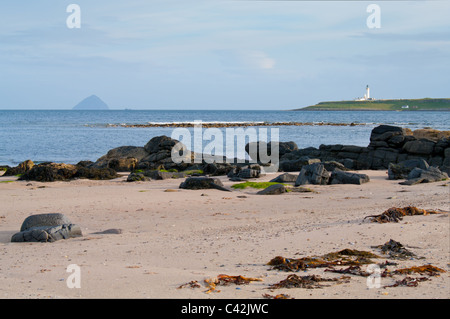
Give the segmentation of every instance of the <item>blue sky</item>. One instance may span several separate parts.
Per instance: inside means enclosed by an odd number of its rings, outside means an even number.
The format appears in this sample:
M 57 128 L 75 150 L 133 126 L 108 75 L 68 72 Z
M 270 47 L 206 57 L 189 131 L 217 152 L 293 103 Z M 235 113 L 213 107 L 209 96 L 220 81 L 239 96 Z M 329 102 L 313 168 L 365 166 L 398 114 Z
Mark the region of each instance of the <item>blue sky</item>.
M 403 98 L 448 97 L 450 82 L 450 1 L 330 1 L 146 0 L 117 1 L 113 0 L 57 0 L 23 1 L 3 0 L 0 4 L 0 109 L 69 109 L 89 95 L 96 94 L 114 109 L 244 109 L 281 110 L 304 107 L 321 101 L 352 99 L 363 95 L 366 84 L 370 84 L 372 96 L 376 98 Z M 371 29 L 366 25 L 367 5 L 377 3 L 381 9 L 381 29 Z M 66 24 L 68 4 L 77 3 L 81 9 L 81 29 L 69 29 Z

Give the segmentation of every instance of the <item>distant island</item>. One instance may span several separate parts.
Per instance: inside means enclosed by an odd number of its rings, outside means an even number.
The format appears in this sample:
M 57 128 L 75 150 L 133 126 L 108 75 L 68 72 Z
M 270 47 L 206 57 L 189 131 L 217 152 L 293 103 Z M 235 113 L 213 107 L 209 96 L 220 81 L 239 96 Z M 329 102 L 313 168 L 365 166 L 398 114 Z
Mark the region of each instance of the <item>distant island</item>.
M 422 99 L 397 99 L 363 100 L 341 101 L 335 101 L 321 102 L 315 105 L 310 106 L 303 108 L 293 110 L 295 111 L 340 110 L 349 110 L 353 111 L 358 110 L 364 111 L 365 110 L 396 111 L 450 111 L 450 98 L 426 98 Z
M 450 111 L 450 98 L 434 98 L 412 99 L 376 99 L 371 96 L 370 88 L 368 84 L 365 89 L 365 93 L 363 97 L 360 97 L 353 100 L 343 101 L 333 101 L 321 102 L 315 105 L 293 110 L 294 111 L 340 110 L 361 111 L 369 111 L 373 110 L 388 111 Z
M 109 110 L 109 109 L 108 105 L 99 98 L 99 97 L 95 95 L 91 95 L 83 100 L 71 109 L 76 110 Z

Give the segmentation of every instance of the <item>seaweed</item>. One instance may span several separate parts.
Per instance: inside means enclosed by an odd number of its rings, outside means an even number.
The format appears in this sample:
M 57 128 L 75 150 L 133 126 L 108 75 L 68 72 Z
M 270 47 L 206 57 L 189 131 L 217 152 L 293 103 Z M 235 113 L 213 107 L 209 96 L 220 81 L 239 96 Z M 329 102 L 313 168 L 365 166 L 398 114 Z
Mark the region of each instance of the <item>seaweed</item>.
M 436 214 L 440 214 L 445 212 L 440 212 L 429 210 L 420 209 L 416 207 L 410 206 L 402 208 L 393 207 L 388 209 L 379 215 L 370 215 L 365 217 L 364 220 L 370 217 L 372 222 L 384 223 L 393 222 L 398 222 L 402 220 L 404 216 L 425 215 Z
M 220 290 L 216 290 L 217 285 L 218 286 L 227 286 L 231 284 L 240 285 L 248 284 L 253 281 L 262 281 L 262 279 L 258 278 L 245 277 L 240 275 L 236 276 L 231 276 L 223 274 L 219 274 L 216 278 L 205 279 L 204 281 L 208 288 L 210 288 L 205 293 L 209 293 L 213 291 L 218 292 L 220 292 Z
M 295 274 L 290 274 L 287 278 L 283 280 L 278 283 L 270 285 L 268 289 L 292 288 L 301 288 L 312 289 L 321 288 L 327 285 L 320 284 L 323 282 L 335 282 L 339 283 L 344 282 L 348 282 L 349 276 L 343 276 L 339 278 L 323 278 L 317 275 L 298 276 Z
M 267 294 L 262 294 L 263 298 L 268 299 L 295 299 L 290 296 L 286 294 L 278 294 L 274 296 Z
M 441 272 L 442 273 L 445 273 L 446 271 L 442 269 L 432 265 L 424 265 L 422 266 L 415 266 L 407 268 L 398 269 L 393 272 L 395 274 L 409 274 L 414 273 L 425 274 L 431 276 L 439 276 Z
M 392 259 L 404 259 L 402 260 L 414 258 L 422 259 L 425 257 L 419 257 L 404 247 L 401 243 L 396 241 L 392 239 L 391 239 L 383 245 L 373 246 L 371 247 L 380 249 L 384 254 L 388 254 Z
M 176 289 L 181 289 L 186 287 L 195 288 L 200 288 L 201 286 L 197 281 L 193 280 L 194 281 L 191 281 L 182 285 L 181 285 Z
M 391 285 L 385 286 L 382 288 L 393 287 L 403 286 L 410 287 L 417 287 L 419 282 L 431 280 L 429 278 L 423 277 L 416 278 L 410 277 L 405 277 L 404 279 L 396 281 L 395 283 Z
M 330 253 L 317 257 L 305 257 L 297 259 L 278 256 L 269 261 L 268 265 L 272 266 L 275 269 L 285 271 L 298 271 L 305 270 L 309 268 L 320 268 L 336 266 L 346 266 L 366 264 L 370 264 L 374 262 L 369 258 L 380 258 L 380 257 L 370 252 L 349 249 L 345 249 L 340 251 Z
M 373 274 L 366 271 L 363 271 L 359 265 L 355 265 L 353 266 L 349 266 L 348 268 L 340 269 L 325 269 L 325 272 L 330 272 L 344 274 L 348 274 L 366 277 L 367 277 Z M 390 276 L 390 272 L 386 269 L 380 274 L 381 277 L 385 277 Z

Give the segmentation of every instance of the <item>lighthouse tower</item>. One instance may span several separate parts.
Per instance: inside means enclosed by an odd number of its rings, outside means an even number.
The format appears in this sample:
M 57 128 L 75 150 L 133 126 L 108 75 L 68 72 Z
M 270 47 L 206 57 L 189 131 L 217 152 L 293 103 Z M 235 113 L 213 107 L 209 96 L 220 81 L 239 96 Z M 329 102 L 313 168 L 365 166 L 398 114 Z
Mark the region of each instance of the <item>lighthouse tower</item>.
M 370 92 L 369 85 L 367 85 L 366 88 L 366 92 L 365 99 L 368 100 L 370 99 Z

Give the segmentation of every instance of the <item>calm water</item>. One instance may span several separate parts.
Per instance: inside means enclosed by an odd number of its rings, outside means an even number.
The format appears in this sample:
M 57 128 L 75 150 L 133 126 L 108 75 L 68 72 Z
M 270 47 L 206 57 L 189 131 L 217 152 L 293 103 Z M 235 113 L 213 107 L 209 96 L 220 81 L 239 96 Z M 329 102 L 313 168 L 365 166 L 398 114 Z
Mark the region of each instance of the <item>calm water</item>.
M 300 148 L 312 146 L 317 147 L 321 144 L 348 144 L 362 146 L 368 146 L 371 129 L 380 124 L 390 124 L 414 129 L 428 127 L 441 130 L 450 130 L 449 112 L 398 112 L 368 111 L 364 112 L 352 111 L 310 111 L 306 112 L 284 111 L 163 111 L 155 110 L 143 111 L 131 110 L 103 111 L 43 110 L 27 111 L 0 110 L 0 165 L 15 165 L 29 158 L 35 162 L 48 161 L 70 163 L 76 163 L 81 160 L 95 160 L 113 148 L 126 145 L 143 146 L 153 137 L 161 135 L 171 136 L 174 128 L 135 128 L 111 127 L 107 124 L 145 124 L 151 122 L 179 122 L 200 120 L 204 122 L 291 122 L 365 123 L 361 126 L 279 126 L 279 141 L 295 141 Z M 269 140 L 271 136 L 270 126 L 268 130 Z

